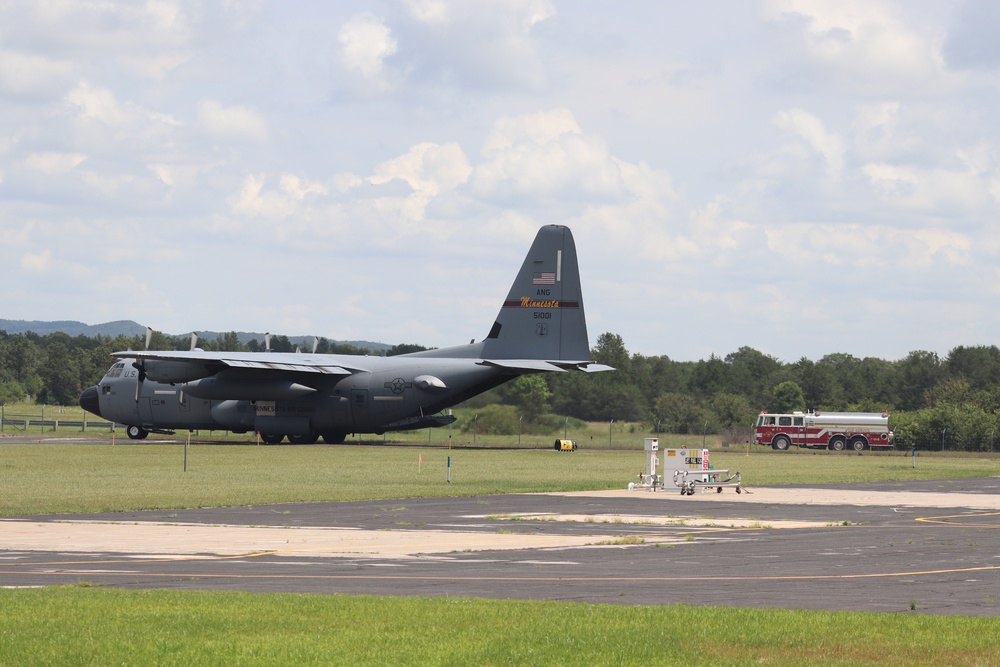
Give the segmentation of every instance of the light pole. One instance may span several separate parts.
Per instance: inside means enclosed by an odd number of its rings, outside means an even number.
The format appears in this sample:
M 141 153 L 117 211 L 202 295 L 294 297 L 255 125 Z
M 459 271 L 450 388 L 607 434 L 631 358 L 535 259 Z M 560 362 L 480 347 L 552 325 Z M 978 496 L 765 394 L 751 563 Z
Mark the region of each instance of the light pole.
M 615 420 L 611 418 L 609 425 L 609 448 L 613 448 L 612 434 L 612 430 L 613 424 Z
M 518 446 L 522 445 L 521 444 L 521 425 L 523 417 L 523 415 L 520 415 L 518 421 Z

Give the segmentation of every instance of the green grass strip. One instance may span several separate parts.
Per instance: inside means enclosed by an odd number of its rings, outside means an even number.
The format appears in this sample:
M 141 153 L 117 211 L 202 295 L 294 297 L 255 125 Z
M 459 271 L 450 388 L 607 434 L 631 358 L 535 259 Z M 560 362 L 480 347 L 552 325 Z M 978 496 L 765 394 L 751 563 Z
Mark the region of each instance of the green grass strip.
M 811 612 L 678 606 L 622 606 L 556 602 L 494 601 L 459 598 L 380 598 L 363 596 L 166 591 L 136 591 L 82 587 L 0 590 L 0 665 L 334 665 L 796 665 L 997 665 L 995 619 L 836 612 Z
M 240 506 L 290 502 L 337 501 L 625 488 L 646 465 L 643 452 L 581 451 L 561 454 L 552 450 L 485 450 L 366 446 L 316 446 L 190 445 L 185 473 L 183 444 L 131 444 L 79 445 L 51 444 L 3 445 L 0 450 L 0 516 L 52 513 L 103 512 L 219 506 Z M 1000 475 L 1000 459 L 987 457 L 918 457 L 915 468 L 910 458 L 902 455 L 770 454 L 712 453 L 713 466 L 742 471 L 745 486 L 842 482 L 900 481 Z M 447 460 L 451 459 L 451 482 L 447 482 Z

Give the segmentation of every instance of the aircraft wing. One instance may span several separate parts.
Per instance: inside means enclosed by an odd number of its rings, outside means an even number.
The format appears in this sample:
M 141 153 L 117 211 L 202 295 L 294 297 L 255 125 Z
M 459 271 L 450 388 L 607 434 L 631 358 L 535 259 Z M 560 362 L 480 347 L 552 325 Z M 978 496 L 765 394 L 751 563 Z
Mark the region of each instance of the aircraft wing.
M 111 355 L 118 358 L 166 361 L 183 364 L 187 363 L 200 366 L 211 365 L 234 368 L 315 373 L 331 375 L 350 375 L 354 373 L 370 371 L 370 366 L 364 363 L 365 357 L 357 357 L 359 364 L 355 362 L 351 355 L 327 355 L 292 353 L 262 352 L 213 352 L 198 350 L 189 351 L 134 351 L 116 352 Z

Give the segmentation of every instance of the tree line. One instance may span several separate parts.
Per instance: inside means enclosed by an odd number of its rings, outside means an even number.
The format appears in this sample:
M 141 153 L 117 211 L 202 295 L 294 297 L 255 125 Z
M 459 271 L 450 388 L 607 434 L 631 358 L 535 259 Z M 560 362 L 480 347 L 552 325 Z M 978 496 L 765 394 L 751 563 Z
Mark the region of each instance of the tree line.
M 913 351 L 895 361 L 833 352 L 815 361 L 805 358 L 789 363 L 745 346 L 725 356 L 691 362 L 630 353 L 620 335 L 604 332 L 592 351 L 594 361 L 617 368 L 613 373 L 557 373 L 523 376 L 466 403 L 471 407 L 496 406 L 476 428 L 509 428 L 511 419 L 555 430 L 567 419 L 639 423 L 649 433 L 717 433 L 735 443 L 745 440 L 759 411 L 786 412 L 798 410 L 889 412 L 898 448 L 991 451 L 1000 427 L 1000 350 L 995 346 L 958 346 L 942 359 L 935 352 Z M 146 347 L 142 337 L 69 336 L 65 334 L 0 333 L 0 403 L 30 400 L 53 405 L 73 405 L 84 387 L 97 384 L 111 363 L 110 352 Z M 220 351 L 264 351 L 263 341 L 240 342 L 234 331 L 197 343 L 202 349 Z M 190 346 L 189 336 L 172 337 L 155 331 L 149 349 L 184 350 Z M 370 354 L 366 350 L 320 338 L 317 353 Z M 273 336 L 270 347 L 277 352 L 293 352 L 296 346 L 285 336 Z M 427 349 L 408 343 L 390 348 L 389 355 Z

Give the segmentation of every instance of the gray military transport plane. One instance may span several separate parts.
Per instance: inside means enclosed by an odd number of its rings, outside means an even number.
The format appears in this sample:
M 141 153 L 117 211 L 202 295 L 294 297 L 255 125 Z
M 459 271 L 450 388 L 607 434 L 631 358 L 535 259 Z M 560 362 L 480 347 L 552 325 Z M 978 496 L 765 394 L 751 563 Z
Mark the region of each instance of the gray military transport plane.
M 577 370 L 588 372 L 614 370 L 591 361 L 575 244 L 569 227 L 550 225 L 540 229 L 487 337 L 480 342 L 389 357 L 264 352 L 148 351 L 114 352 L 115 362 L 98 385 L 86 389 L 80 396 L 80 406 L 95 415 L 126 425 L 129 438 L 144 439 L 150 431 L 169 433 L 171 429 L 257 431 L 267 443 L 280 443 L 284 437 L 297 444 L 315 443 L 321 435 L 327 443 L 342 443 L 349 433 L 381 433 L 447 425 L 456 419 L 440 413 L 447 408 L 523 374 Z

